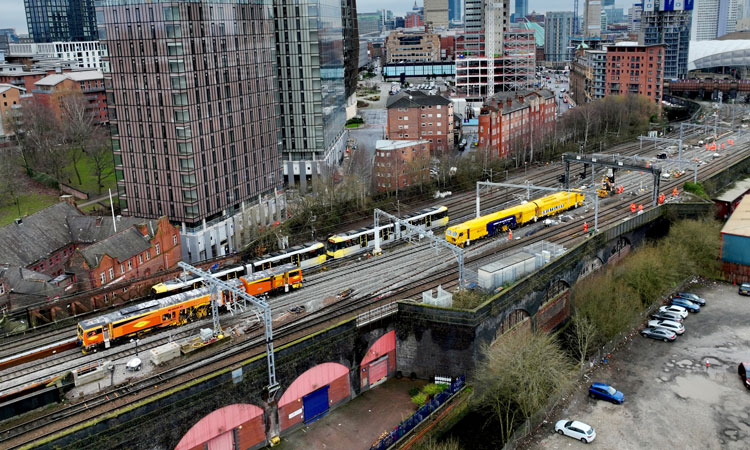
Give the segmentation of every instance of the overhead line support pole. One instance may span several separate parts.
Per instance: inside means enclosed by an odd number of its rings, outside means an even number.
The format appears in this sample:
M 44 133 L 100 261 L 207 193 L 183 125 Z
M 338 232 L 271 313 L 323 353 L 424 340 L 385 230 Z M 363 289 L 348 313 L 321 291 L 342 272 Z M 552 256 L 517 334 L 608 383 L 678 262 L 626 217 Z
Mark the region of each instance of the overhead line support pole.
M 267 387 L 270 399 L 280 386 L 276 379 L 275 370 L 271 308 L 268 302 L 255 297 L 242 290 L 235 287 L 215 277 L 211 274 L 207 272 L 183 262 L 178 262 L 178 266 L 185 270 L 198 276 L 207 284 L 212 288 L 211 293 L 212 312 L 214 323 L 214 334 L 221 327 L 218 324 L 218 298 L 222 291 L 232 294 L 237 298 L 241 298 L 253 304 L 263 311 L 263 316 L 265 332 L 266 355 L 268 370 L 268 376 L 269 382 Z
M 400 232 L 401 225 L 410 233 L 415 233 L 426 237 L 437 246 L 441 246 L 451 251 L 456 258 L 458 265 L 458 273 L 459 277 L 458 284 L 461 290 L 464 286 L 464 256 L 463 249 L 455 245 L 451 244 L 444 238 L 435 236 L 433 232 L 421 226 L 414 225 L 403 219 L 376 208 L 374 211 L 374 225 L 375 247 L 376 251 L 380 249 L 380 238 L 379 215 L 387 218 L 394 222 L 394 231 L 398 230 L 397 239 L 401 237 Z

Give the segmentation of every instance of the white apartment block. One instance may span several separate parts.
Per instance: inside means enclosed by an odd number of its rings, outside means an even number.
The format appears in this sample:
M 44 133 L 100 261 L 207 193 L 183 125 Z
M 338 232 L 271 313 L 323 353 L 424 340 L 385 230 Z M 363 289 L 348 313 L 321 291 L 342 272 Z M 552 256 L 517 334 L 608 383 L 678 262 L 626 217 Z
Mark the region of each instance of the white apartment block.
M 10 44 L 9 54 L 14 55 L 39 55 L 56 57 L 64 60 L 76 62 L 78 67 L 83 68 L 102 69 L 100 57 L 101 53 L 98 41 L 81 41 L 79 42 L 62 42 Z

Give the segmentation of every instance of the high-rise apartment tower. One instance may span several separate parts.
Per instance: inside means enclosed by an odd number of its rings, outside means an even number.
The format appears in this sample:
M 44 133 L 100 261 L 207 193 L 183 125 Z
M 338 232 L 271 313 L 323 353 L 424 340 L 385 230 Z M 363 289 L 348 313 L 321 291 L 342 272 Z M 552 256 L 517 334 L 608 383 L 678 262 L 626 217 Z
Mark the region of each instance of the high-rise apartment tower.
M 664 55 L 664 79 L 684 78 L 687 74 L 687 68 L 692 14 L 694 5 L 693 0 L 687 0 L 680 2 L 669 0 L 659 0 L 657 4 L 652 0 L 645 0 L 643 12 L 641 18 L 641 31 L 639 35 L 639 45 L 666 44 Z
M 168 1 L 133 0 L 117 1 L 99 1 L 96 12 L 101 41 L 119 202 L 124 215 L 152 218 L 167 215 L 171 220 L 182 224 L 184 258 L 193 261 L 223 254 L 234 247 L 232 216 L 261 195 L 281 186 L 281 155 L 278 139 L 278 90 L 271 4 L 238 0 Z

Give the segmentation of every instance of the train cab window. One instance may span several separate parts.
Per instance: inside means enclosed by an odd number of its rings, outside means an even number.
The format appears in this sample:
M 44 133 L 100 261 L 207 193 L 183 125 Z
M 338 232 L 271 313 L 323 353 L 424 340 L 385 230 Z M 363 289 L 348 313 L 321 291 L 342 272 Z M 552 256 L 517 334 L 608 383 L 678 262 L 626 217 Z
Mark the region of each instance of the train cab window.
M 439 220 L 447 216 L 447 211 L 441 211 L 431 215 L 433 221 L 435 220 Z
M 92 330 L 91 330 L 86 333 L 86 336 L 90 338 L 97 335 L 102 333 L 102 329 L 100 328 Z
M 169 313 L 163 314 L 162 319 L 162 321 L 166 321 L 174 319 L 175 315 L 174 311 L 173 313 Z

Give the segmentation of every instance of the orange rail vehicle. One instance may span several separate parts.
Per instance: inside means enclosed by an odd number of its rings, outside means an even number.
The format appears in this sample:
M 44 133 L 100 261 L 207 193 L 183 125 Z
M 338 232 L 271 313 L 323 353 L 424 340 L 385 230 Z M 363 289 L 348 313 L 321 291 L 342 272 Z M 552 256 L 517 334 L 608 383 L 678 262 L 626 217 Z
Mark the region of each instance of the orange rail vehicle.
M 208 286 L 127 307 L 107 314 L 79 322 L 77 331 L 79 343 L 85 352 L 103 346 L 108 349 L 111 344 L 154 329 L 180 325 L 207 317 L 211 307 L 211 290 Z M 257 272 L 251 275 L 227 281 L 229 285 L 240 286 L 250 295 L 261 296 L 276 292 L 287 292 L 291 289 L 302 287 L 302 270 L 292 263 L 277 267 Z M 221 307 L 231 298 L 222 292 L 220 302 Z

